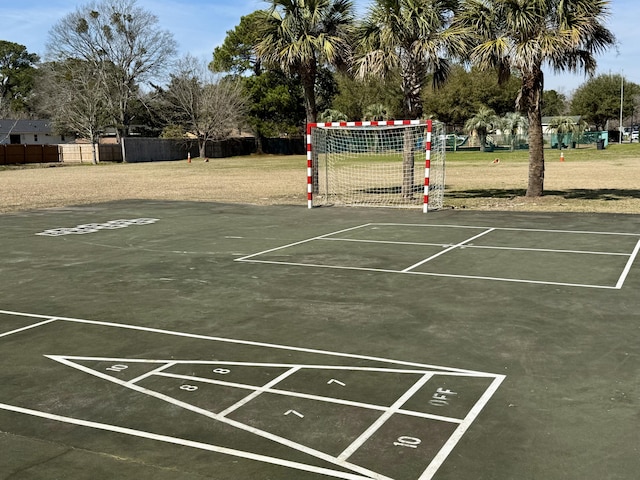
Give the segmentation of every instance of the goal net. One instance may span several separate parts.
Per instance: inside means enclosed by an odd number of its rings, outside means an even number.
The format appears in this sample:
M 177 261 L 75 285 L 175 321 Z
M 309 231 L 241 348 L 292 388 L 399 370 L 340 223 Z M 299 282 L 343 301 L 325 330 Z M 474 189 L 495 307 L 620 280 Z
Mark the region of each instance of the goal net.
M 307 125 L 307 180 L 308 206 L 339 205 L 393 207 L 421 207 L 424 211 L 442 208 L 445 184 L 445 138 L 443 124 L 430 120 L 342 122 L 311 124 Z

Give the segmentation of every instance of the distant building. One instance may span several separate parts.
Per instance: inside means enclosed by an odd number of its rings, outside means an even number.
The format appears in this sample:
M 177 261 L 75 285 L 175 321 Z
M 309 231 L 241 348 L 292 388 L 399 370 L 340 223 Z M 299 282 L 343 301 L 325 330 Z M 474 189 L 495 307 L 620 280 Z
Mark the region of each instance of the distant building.
M 53 132 L 52 127 L 52 122 L 49 120 L 26 120 L 0 119 L 0 144 L 35 144 L 40 145 L 55 144 L 74 143 L 76 139 L 68 135 L 61 135 Z

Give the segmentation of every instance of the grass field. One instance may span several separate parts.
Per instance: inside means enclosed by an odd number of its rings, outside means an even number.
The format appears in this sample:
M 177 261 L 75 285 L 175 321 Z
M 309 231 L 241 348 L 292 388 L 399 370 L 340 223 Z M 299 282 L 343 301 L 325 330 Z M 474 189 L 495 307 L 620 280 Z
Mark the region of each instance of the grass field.
M 47 208 L 125 199 L 143 199 L 233 202 L 257 204 L 304 204 L 306 195 L 306 159 L 301 156 L 250 156 L 210 160 L 207 164 L 201 160 L 139 164 L 115 164 L 32 167 L 6 167 L 0 171 L 2 186 L 2 200 L 0 212 L 11 212 L 37 208 Z M 527 151 L 486 153 L 472 152 L 447 153 L 445 206 L 453 208 L 542 211 L 568 211 L 634 213 L 640 212 L 640 144 L 611 145 L 604 151 L 589 147 L 564 151 L 565 161 L 560 163 L 560 151 L 546 150 L 545 197 L 533 199 L 525 198 L 528 158 Z

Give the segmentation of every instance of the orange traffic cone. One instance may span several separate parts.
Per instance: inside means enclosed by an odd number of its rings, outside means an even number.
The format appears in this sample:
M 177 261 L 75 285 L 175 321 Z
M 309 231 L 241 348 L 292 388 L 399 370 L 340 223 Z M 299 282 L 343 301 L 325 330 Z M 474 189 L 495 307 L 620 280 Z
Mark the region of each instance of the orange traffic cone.
M 561 151 L 560 156 L 560 162 L 564 162 L 565 161 L 564 156 L 564 152 Z
M 190 163 L 191 163 L 191 156 L 190 152 L 188 153 L 187 162 Z

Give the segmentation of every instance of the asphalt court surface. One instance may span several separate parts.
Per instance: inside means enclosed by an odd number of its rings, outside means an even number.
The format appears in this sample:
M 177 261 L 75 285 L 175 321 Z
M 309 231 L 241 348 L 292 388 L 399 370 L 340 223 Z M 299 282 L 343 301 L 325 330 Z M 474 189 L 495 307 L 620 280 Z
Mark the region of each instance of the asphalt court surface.
M 105 478 L 317 479 L 321 478 L 464 479 L 629 479 L 640 469 L 638 414 L 639 271 L 637 257 L 640 234 L 639 216 L 442 211 L 425 214 L 402 210 L 283 207 L 136 201 L 3 215 L 0 230 L 0 366 L 0 479 Z
M 343 356 L 335 352 L 300 351 L 276 345 L 248 344 L 175 332 L 140 329 L 133 326 L 70 319 L 30 317 L 4 312 L 0 340 L 6 362 L 28 369 L 32 374 L 17 381 L 9 375 L 0 399 L 0 410 L 100 431 L 112 432 L 234 456 L 243 459 L 258 458 L 265 463 L 337 478 L 419 478 L 430 468 L 435 469 L 441 460 L 436 455 L 455 446 L 457 434 L 461 436 L 504 378 L 498 375 L 429 366 L 407 365 L 372 358 Z M 201 360 L 201 351 L 215 351 L 213 360 Z M 26 356 L 25 351 L 61 353 Z M 194 426 L 193 414 L 203 416 Z M 398 462 L 399 449 L 407 450 Z M 85 446 L 80 442 L 71 443 L 77 448 Z
M 404 224 L 368 224 L 244 257 L 238 261 L 284 263 L 329 268 L 377 269 L 392 272 L 464 277 L 508 281 L 557 284 L 602 288 L 620 288 L 640 248 L 640 236 L 636 234 L 549 230 L 492 228 L 438 225 Z M 389 255 L 383 256 L 367 252 L 378 252 L 381 244 L 389 246 Z

